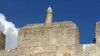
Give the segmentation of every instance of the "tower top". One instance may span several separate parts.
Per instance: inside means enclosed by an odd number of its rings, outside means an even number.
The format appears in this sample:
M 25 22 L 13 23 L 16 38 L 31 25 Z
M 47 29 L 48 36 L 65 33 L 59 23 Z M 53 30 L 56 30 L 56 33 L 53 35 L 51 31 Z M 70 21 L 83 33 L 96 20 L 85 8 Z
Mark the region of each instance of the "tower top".
M 52 12 L 52 8 L 49 6 L 47 10 L 47 12 Z
M 46 21 L 45 20 L 46 25 L 51 25 L 52 21 L 52 10 L 50 6 L 49 6 L 47 10 Z

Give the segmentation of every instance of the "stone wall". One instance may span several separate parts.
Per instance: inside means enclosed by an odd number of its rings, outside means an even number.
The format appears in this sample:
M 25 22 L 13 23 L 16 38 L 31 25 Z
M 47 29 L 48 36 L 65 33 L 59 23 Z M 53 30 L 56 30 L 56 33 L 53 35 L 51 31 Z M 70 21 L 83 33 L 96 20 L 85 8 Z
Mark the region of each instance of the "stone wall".
M 84 45 L 80 44 L 80 35 L 79 30 L 75 23 L 71 22 L 73 21 L 57 22 L 53 22 L 52 20 L 53 16 L 52 14 L 53 12 L 50 6 L 47 10 L 46 18 L 45 22 L 46 21 L 45 23 L 41 24 L 29 24 L 19 29 L 18 36 L 18 45 L 16 49 L 10 50 L 4 50 L 5 44 L 5 38 L 3 37 L 5 37 L 0 31 L 0 49 L 3 49 L 1 50 L 0 51 L 0 56 L 100 56 L 100 22 L 97 22 L 96 25 L 96 44 L 91 44 L 93 45 L 85 50 L 83 50 L 83 46 Z
M 97 23 L 96 28 L 96 40 L 97 40 L 95 44 L 84 44 L 91 47 L 87 47 L 86 49 L 83 49 L 83 45 L 81 44 L 80 43 L 79 39 L 80 39 L 79 37 L 80 33 L 79 35 L 79 30 L 77 26 L 73 22 L 69 21 L 66 22 L 53 22 L 51 25 L 47 26 L 44 24 L 29 24 L 19 29 L 18 42 L 18 47 L 16 49 L 10 50 L 3 50 L 5 49 L 0 50 L 0 56 L 100 56 L 99 41 L 100 41 L 99 39 L 100 35 L 99 37 L 99 31 L 100 27 L 99 29 L 100 22 Z
M 100 48 L 100 22 L 97 22 L 96 25 L 96 40 L 97 48 Z
M 5 49 L 5 42 L 6 44 L 5 39 L 6 41 L 5 36 L 1 31 L 0 33 L 0 50 Z
M 97 54 L 96 49 L 96 44 L 83 44 L 88 46 L 83 50 L 83 56 L 97 56 L 96 52 Z
M 100 21 L 96 23 L 96 46 L 97 44 L 96 48 L 97 50 L 96 51 L 98 56 L 100 56 Z
M 52 23 L 52 24 L 51 26 L 47 26 L 44 24 L 38 24 L 28 25 L 24 27 L 19 30 L 18 45 L 18 49 L 21 49 L 22 55 L 30 55 L 34 54 L 39 55 L 46 55 L 50 56 L 49 55 L 53 56 L 57 56 L 61 55 L 59 56 L 63 55 L 62 56 L 70 55 L 74 56 L 73 55 L 75 56 L 76 54 L 75 55 L 76 51 L 77 47 L 78 47 L 79 41 L 77 41 L 75 40 L 80 38 L 79 37 L 77 33 L 80 33 L 76 31 L 79 29 L 77 28 L 76 24 L 72 23 L 74 22 L 69 21 L 67 22 L 62 22 L 56 23 L 58 22 Z

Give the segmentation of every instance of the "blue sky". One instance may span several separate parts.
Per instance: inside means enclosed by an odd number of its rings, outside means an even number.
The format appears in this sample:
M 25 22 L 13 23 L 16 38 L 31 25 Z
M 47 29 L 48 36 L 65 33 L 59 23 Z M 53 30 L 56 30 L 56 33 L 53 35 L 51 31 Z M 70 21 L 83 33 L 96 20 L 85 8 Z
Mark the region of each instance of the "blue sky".
M 2 13 L 6 16 L 7 20 L 13 22 L 16 26 L 17 27 L 19 28 L 25 26 L 27 24 L 43 23 L 45 22 L 46 12 L 47 8 L 50 6 L 52 7 L 53 11 L 53 21 L 57 22 L 64 21 L 70 21 L 68 20 L 75 22 L 79 28 L 80 30 L 80 39 L 81 41 L 79 42 L 84 43 L 91 43 L 93 39 L 95 36 L 95 26 L 97 25 L 95 25 L 97 21 L 100 21 L 100 0 L 58 0 L 60 1 L 56 0 L 0 0 L 0 13 Z

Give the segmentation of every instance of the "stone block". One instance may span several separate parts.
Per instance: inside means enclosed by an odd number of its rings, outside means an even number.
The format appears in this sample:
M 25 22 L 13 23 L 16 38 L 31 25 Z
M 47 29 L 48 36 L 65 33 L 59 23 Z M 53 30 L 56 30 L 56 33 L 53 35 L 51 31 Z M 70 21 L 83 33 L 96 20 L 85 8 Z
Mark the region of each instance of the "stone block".
M 56 46 L 46 46 L 45 48 L 45 52 L 52 52 L 50 53 L 55 52 L 56 52 Z

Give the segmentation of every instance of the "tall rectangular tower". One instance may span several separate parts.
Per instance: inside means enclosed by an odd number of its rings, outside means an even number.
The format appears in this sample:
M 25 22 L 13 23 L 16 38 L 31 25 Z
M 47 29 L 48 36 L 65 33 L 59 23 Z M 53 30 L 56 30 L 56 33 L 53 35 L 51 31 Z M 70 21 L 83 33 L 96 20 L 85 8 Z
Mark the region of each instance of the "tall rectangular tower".
M 99 50 L 100 46 L 100 22 L 97 22 L 96 25 L 96 41 L 97 47 Z
M 5 49 L 5 36 L 1 31 L 0 34 L 0 50 Z
M 21 53 L 21 55 L 25 55 L 27 56 L 31 55 L 36 56 L 71 56 L 69 55 L 73 56 L 76 56 L 76 52 L 78 52 L 79 44 L 79 30 L 77 26 L 74 22 L 70 21 L 60 22 L 53 22 L 52 19 L 52 9 L 49 7 L 47 11 L 46 22 L 41 24 L 29 24 L 19 29 L 18 40 L 18 49 L 20 49 Z

